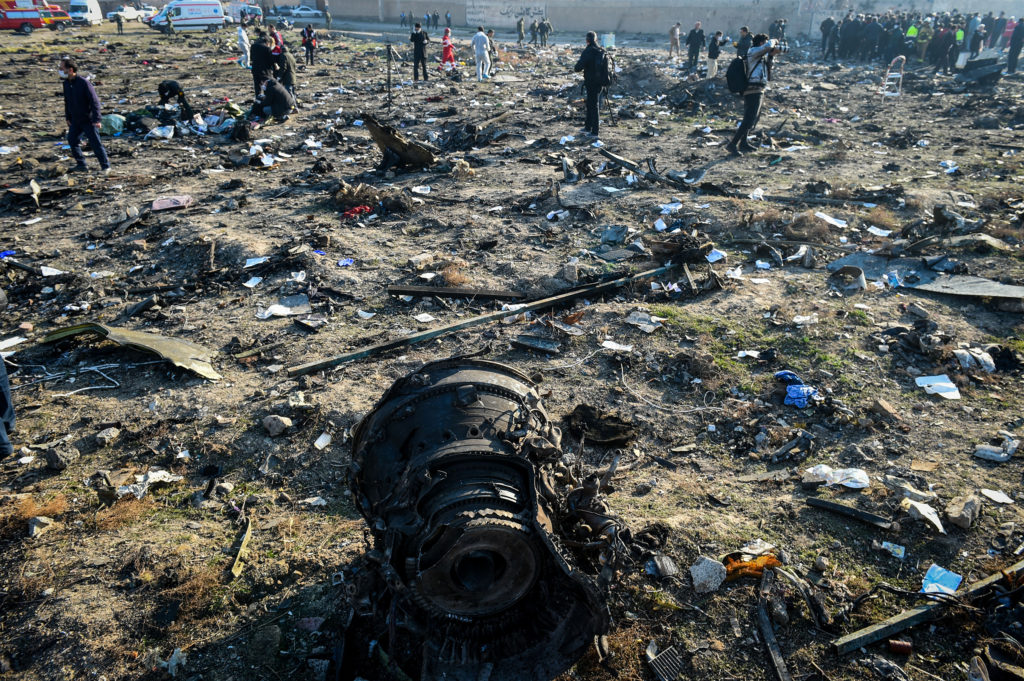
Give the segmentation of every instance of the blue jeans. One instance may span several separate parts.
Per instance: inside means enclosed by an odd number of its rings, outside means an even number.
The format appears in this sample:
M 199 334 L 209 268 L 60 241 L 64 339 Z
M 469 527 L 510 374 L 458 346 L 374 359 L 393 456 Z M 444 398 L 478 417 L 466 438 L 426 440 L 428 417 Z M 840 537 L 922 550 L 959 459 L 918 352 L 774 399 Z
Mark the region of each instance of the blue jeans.
M 71 121 L 68 132 L 68 142 L 71 148 L 72 155 L 79 166 L 85 166 L 85 157 L 80 147 L 80 139 L 84 135 L 95 154 L 101 168 L 106 169 L 110 164 L 105 149 L 100 140 L 98 129 L 88 122 Z
M 8 434 L 13 431 L 15 424 L 15 417 L 6 369 L 4 361 L 0 358 L 0 460 L 14 452 Z

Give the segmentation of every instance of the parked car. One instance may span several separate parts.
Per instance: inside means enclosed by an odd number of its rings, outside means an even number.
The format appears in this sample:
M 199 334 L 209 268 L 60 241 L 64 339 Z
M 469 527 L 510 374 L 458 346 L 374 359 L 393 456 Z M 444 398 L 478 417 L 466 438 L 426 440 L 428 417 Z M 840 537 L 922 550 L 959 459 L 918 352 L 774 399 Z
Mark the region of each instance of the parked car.
M 305 6 L 299 6 L 291 10 L 291 16 L 295 18 L 318 18 L 322 17 L 324 13 L 322 11 Z
M 124 21 L 133 21 L 131 20 L 141 21 L 141 16 L 138 9 L 130 5 L 120 5 L 114 10 L 106 14 L 106 19 L 109 21 L 114 21 L 116 16 L 120 14 Z
M 48 29 L 56 31 L 63 31 L 72 25 L 72 20 L 69 14 L 57 6 L 49 6 L 40 10 L 41 18 Z

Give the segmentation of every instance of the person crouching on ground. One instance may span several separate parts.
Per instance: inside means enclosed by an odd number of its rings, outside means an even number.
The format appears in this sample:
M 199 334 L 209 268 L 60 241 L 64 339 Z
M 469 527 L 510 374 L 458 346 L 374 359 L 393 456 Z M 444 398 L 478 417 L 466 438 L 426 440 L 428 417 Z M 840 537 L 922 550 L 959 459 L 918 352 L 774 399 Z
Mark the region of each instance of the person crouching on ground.
M 289 120 L 289 114 L 293 108 L 295 101 L 293 97 L 281 83 L 272 77 L 263 82 L 261 94 L 255 98 L 250 117 L 263 117 L 272 116 L 276 120 L 282 122 Z
M 743 152 L 756 151 L 756 147 L 749 144 L 746 138 L 756 125 L 760 117 L 764 92 L 769 85 L 772 56 L 777 53 L 778 41 L 768 38 L 766 34 L 758 34 L 753 37 L 751 46 L 746 56 L 745 62 L 747 77 L 747 86 L 743 93 L 744 99 L 744 117 L 733 139 L 726 147 L 732 156 L 738 156 Z
M 603 86 L 600 81 L 600 68 L 603 60 L 604 52 L 596 43 L 596 33 L 592 31 L 586 34 L 586 45 L 579 59 L 574 68 L 575 72 L 583 72 L 586 95 L 586 121 L 583 131 L 591 134 L 596 137 L 599 129 L 599 96 Z

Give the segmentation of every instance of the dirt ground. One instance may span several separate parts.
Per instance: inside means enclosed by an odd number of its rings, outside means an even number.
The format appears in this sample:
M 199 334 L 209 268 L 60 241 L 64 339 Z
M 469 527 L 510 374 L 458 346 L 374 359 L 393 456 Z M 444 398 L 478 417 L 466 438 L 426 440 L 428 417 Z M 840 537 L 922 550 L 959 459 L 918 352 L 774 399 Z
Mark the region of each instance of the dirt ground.
M 912 66 L 900 97 L 883 99 L 879 65 L 822 65 L 797 49 L 779 61 L 757 137 L 762 150 L 731 161 L 723 151 L 741 104 L 719 84 L 710 93 L 653 50 L 621 49 L 599 140 L 609 152 L 698 178 L 684 190 L 638 178 L 606 161 L 583 136 L 580 84 L 570 71 L 580 46 L 506 53 L 493 81 L 408 83 L 408 62 L 399 64 L 390 110 L 387 105 L 384 48 L 368 37 L 335 33 L 297 80 L 301 108 L 286 122 L 258 126 L 247 143 L 214 133 L 161 140 L 130 133 L 104 139 L 114 172 L 69 175 L 56 59 L 72 54 L 97 87 L 106 113 L 127 113 L 155 103 L 158 82 L 176 78 L 200 113 L 252 102 L 251 77 L 235 63 L 234 32 L 169 38 L 132 24 L 122 37 L 110 26 L 3 38 L 0 50 L 0 147 L 20 147 L 0 156 L 4 189 L 40 185 L 39 207 L 26 195 L 0 194 L 0 248 L 22 264 L 64 272 L 50 276 L 0 266 L 11 306 L 0 318 L 0 340 L 25 336 L 8 360 L 18 417 L 15 455 L 0 462 L 0 676 L 16 680 L 89 678 L 320 679 L 332 655 L 349 592 L 332 578 L 365 551 L 364 527 L 344 483 L 350 431 L 391 383 L 428 360 L 489 349 L 488 357 L 541 377 L 546 409 L 560 419 L 583 403 L 617 412 L 639 431 L 623 454 L 610 503 L 635 531 L 656 523 L 668 529 L 665 551 L 682 569 L 676 578 L 656 580 L 639 563 L 613 587 L 610 667 L 587 655 L 565 679 L 652 679 L 643 654 L 650 641 L 682 650 L 686 677 L 755 680 L 776 678 L 757 626 L 757 579 L 744 578 L 698 595 L 687 572 L 699 556 L 721 557 L 758 538 L 771 543 L 790 568 L 816 584 L 832 613 L 880 582 L 915 592 L 932 563 L 954 571 L 970 583 L 1021 560 L 1021 455 L 999 464 L 973 457 L 975 445 L 1001 442 L 997 431 L 1023 432 L 1020 354 L 1024 349 L 1020 302 L 893 289 L 868 278 L 867 289 L 845 296 L 830 284 L 826 263 L 856 251 L 892 251 L 933 235 L 911 258 L 947 255 L 973 275 L 1022 285 L 1024 106 L 1018 77 L 976 91 Z M 291 379 L 287 368 L 501 308 L 489 300 L 391 297 L 388 284 L 468 286 L 518 291 L 533 299 L 659 266 L 683 231 L 705 232 L 727 259 L 689 268 L 701 281 L 712 267 L 724 285 L 692 296 L 680 270 L 554 310 L 556 320 L 580 311 L 579 336 L 535 326 L 561 345 L 556 355 L 511 344 L 531 323 L 520 316 Z M 858 679 L 870 674 L 857 661 L 879 655 L 897 661 L 912 679 L 963 679 L 971 656 L 1000 632 L 1022 637 L 1020 622 L 1001 625 L 993 612 L 956 614 L 901 634 L 914 645 L 910 657 L 889 653 L 883 642 L 841 658 L 829 650 L 833 634 L 816 627 L 796 589 L 786 588 L 787 616 L 775 631 L 793 678 Z M 152 332 L 206 346 L 222 379 L 211 381 L 140 351 L 89 337 L 38 343 L 53 330 L 88 321 Z M 373 172 L 383 156 L 361 123 L 368 114 L 440 149 L 433 169 Z M 803 470 L 816 464 L 863 469 L 871 478 L 867 489 L 803 486 Z M 883 484 L 886 474 L 908 479 L 941 515 L 944 533 L 900 509 L 903 493 Z M 1017 504 L 988 500 L 968 530 L 951 523 L 943 512 L 953 499 L 984 489 L 1004 492 Z M 855 610 L 836 632 L 850 632 L 912 606 L 916 601 L 886 593 Z M 830 401 L 803 409 L 784 404 L 775 371 L 790 369 Z M 290 317 L 257 318 L 283 297 L 302 294 L 326 323 L 314 330 Z M 808 497 L 832 499 L 897 521 L 888 531 L 806 505 Z M 341 214 L 359 203 L 337 195 L 340 180 L 379 192 L 388 210 L 348 217 Z M 954 349 L 1002 346 L 1008 361 L 993 372 L 960 366 Z M 445 148 L 446 133 L 505 114 L 490 142 Z M 183 477 L 112 503 L 111 491 L 154 469 Z M 602 234 L 617 224 L 622 244 L 644 243 L 628 260 L 601 259 Z M 566 437 L 566 448 L 599 471 L 613 452 Z M 961 399 L 925 394 L 915 377 L 950 375 Z M 230 574 L 245 518 L 253 527 L 239 577 Z M 637 309 L 663 320 L 650 335 L 624 321 Z M 191 195 L 185 209 L 145 213 L 154 199 Z M 814 437 L 810 451 L 771 454 L 804 431 Z M 272 438 L 262 423 L 270 414 L 289 417 L 292 427 Z M 814 260 L 775 262 L 767 238 L 784 258 L 811 243 Z M 562 156 L 573 160 L 585 177 L 566 182 Z M 42 515 L 55 523 L 29 538 L 29 520 Z M 973 232 L 994 236 L 995 243 L 945 240 Z M 962 216 L 960 223 L 934 220 L 938 204 Z M 156 304 L 129 317 L 124 313 L 152 294 Z M 881 541 L 906 547 L 903 560 L 880 548 Z M 259 139 L 271 166 L 249 154 Z M 119 229 L 134 208 L 143 219 Z

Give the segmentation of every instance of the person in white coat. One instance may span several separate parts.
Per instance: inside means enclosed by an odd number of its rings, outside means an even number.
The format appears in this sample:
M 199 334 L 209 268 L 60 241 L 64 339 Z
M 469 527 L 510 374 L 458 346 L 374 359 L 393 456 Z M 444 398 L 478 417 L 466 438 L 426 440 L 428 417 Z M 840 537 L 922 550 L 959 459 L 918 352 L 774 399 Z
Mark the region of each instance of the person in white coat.
M 474 49 L 474 53 L 476 68 L 477 78 L 478 82 L 489 78 L 490 62 L 489 51 L 490 53 L 490 42 L 482 27 L 478 27 L 478 31 L 471 40 L 471 44 Z
M 243 26 L 239 25 L 238 30 L 238 47 L 241 53 L 238 63 L 245 68 L 251 68 L 249 63 L 250 47 L 250 42 L 246 32 Z

